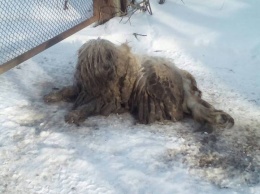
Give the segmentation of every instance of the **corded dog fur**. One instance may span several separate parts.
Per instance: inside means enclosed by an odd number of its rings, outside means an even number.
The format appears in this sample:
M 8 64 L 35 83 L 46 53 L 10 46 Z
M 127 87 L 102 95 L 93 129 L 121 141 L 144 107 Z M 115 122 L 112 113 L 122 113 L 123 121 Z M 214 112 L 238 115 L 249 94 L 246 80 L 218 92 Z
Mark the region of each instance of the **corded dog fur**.
M 118 46 L 104 39 L 98 39 L 96 40 L 91 40 L 81 46 L 78 52 L 78 60 L 74 77 L 75 80 L 72 86 L 68 86 L 58 91 L 52 92 L 44 97 L 45 102 L 69 101 L 74 103 L 72 110 L 65 116 L 65 121 L 69 123 L 78 123 L 83 121 L 88 117 L 92 115 L 108 115 L 112 113 L 120 113 L 126 111 L 130 111 L 137 119 L 141 123 L 146 124 L 164 120 L 178 121 L 182 119 L 185 114 L 189 114 L 197 121 L 201 123 L 207 123 L 213 126 L 224 128 L 231 128 L 234 124 L 234 119 L 228 114 L 223 111 L 216 109 L 201 98 L 201 92 L 197 87 L 196 81 L 192 75 L 186 71 L 178 68 L 172 63 L 165 59 L 157 57 L 140 57 L 132 53 L 130 48 L 126 43 Z

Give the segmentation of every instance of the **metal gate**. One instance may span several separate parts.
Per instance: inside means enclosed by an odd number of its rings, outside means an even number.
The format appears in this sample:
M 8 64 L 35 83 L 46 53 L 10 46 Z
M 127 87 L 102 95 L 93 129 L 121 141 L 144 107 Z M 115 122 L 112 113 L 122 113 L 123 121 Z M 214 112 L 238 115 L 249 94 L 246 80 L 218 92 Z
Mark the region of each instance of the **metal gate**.
M 33 56 L 46 49 L 90 24 L 98 19 L 94 15 L 93 0 L 0 0 L 0 74 L 10 69 Z

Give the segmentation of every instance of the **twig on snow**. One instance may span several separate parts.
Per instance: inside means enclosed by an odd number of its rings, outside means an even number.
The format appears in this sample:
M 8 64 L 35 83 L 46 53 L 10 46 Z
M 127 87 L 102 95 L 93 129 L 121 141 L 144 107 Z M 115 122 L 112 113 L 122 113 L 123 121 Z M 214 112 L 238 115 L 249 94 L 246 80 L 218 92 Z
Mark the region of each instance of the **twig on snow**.
M 136 36 L 148 36 L 146 35 L 135 33 L 133 33 L 133 34 L 138 41 L 138 37 Z

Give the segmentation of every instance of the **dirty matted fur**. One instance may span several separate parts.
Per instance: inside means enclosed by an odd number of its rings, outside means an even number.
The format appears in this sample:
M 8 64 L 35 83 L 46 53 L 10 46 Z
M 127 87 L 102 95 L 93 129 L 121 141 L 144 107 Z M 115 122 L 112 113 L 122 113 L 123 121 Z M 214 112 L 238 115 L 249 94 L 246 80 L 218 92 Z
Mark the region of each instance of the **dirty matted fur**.
M 67 123 L 78 123 L 84 121 L 88 116 L 101 114 L 102 115 L 108 115 L 112 113 L 120 113 L 123 111 L 129 111 L 134 114 L 139 122 L 147 124 L 156 121 L 168 120 L 177 121 L 181 120 L 185 114 L 189 114 L 196 120 L 201 123 L 207 123 L 211 125 L 223 128 L 231 128 L 234 124 L 234 119 L 228 114 L 215 108 L 201 98 L 201 92 L 197 87 L 196 81 L 192 75 L 186 71 L 178 68 L 172 63 L 165 59 L 157 57 L 138 57 L 132 53 L 130 47 L 126 44 L 122 44 L 118 46 L 104 39 L 99 39 L 86 42 L 78 51 L 78 60 L 75 73 L 75 80 L 72 86 L 68 86 L 58 91 L 52 92 L 44 97 L 45 102 L 57 102 L 62 100 L 74 103 L 72 110 L 64 117 Z

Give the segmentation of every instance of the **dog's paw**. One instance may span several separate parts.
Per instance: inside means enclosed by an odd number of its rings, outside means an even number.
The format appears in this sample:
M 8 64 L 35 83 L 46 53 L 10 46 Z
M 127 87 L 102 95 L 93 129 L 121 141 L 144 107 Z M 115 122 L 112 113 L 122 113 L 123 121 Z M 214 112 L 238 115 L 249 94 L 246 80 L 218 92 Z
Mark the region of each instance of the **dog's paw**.
M 228 129 L 233 127 L 234 123 L 235 123 L 233 118 L 228 114 L 224 112 L 221 111 L 220 113 L 216 115 L 216 126 L 220 127 L 221 128 L 226 128 Z
M 68 113 L 65 117 L 65 122 L 71 124 L 75 124 L 77 125 L 81 122 L 85 120 L 84 119 L 78 112 L 79 111 L 74 110 L 76 111 L 72 111 Z

